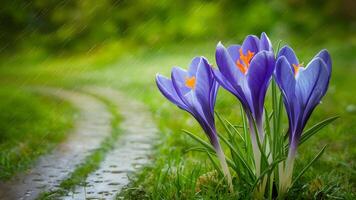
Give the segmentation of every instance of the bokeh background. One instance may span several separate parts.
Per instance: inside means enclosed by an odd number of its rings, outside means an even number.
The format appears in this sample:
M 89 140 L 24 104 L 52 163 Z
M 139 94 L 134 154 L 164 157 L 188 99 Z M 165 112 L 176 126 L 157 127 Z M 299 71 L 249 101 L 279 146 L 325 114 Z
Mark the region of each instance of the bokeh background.
M 356 116 L 355 80 L 356 70 L 356 1 L 352 0 L 268 0 L 224 0 L 220 1 L 206 0 L 177 1 L 173 0 L 103 0 L 97 1 L 75 0 L 2 0 L 0 9 L 0 179 L 7 180 L 17 173 L 28 169 L 37 158 L 54 148 L 57 144 L 65 139 L 67 133 L 73 126 L 76 110 L 67 103 L 54 98 L 34 93 L 30 88 L 39 85 L 76 89 L 86 85 L 104 85 L 126 92 L 128 96 L 141 100 L 149 106 L 162 132 L 154 158 L 154 165 L 147 168 L 136 177 L 128 196 L 151 195 L 151 197 L 195 197 L 195 188 L 184 177 L 188 176 L 195 180 L 204 172 L 211 170 L 199 154 L 183 152 L 195 143 L 179 132 L 183 128 L 200 132 L 199 126 L 186 114 L 178 112 L 176 107 L 164 100 L 155 87 L 154 76 L 158 72 L 168 76 L 171 66 L 187 66 L 193 56 L 204 55 L 213 63 L 216 43 L 221 41 L 225 44 L 240 43 L 248 33 L 260 35 L 264 31 L 271 39 L 276 50 L 278 45 L 288 44 L 294 48 L 301 60 L 306 64 L 320 49 L 327 48 L 330 52 L 333 59 L 333 72 L 329 92 L 315 113 L 310 124 L 331 116 L 340 115 L 340 119 L 322 132 L 300 150 L 302 159 L 309 160 L 325 144 L 329 144 L 329 150 L 319 163 L 307 173 L 303 183 L 300 187 L 304 196 L 313 195 L 321 191 L 321 197 L 339 196 L 352 198 L 355 192 L 356 128 L 355 124 Z M 218 98 L 217 109 L 232 120 L 239 120 L 238 103 L 223 90 Z M 159 175 L 164 171 L 168 174 L 178 172 L 169 170 L 180 168 L 179 175 L 163 178 Z M 197 165 L 206 167 L 199 167 L 201 173 L 191 174 L 192 169 Z
M 105 0 L 96 2 L 77 0 L 69 1 L 49 0 L 51 1 L 41 0 L 28 1 L 20 0 L 4 0 L 0 11 L 1 41 L 1 52 L 5 53 L 11 50 L 17 50 L 25 48 L 39 48 L 54 53 L 61 51 L 85 51 L 105 43 L 120 40 L 129 41 L 138 46 L 148 46 L 187 41 L 222 40 L 226 38 L 240 38 L 247 34 L 265 32 L 282 39 L 291 36 L 307 40 L 313 36 L 314 42 L 322 42 L 338 38 L 343 38 L 353 30 L 355 25 L 355 2 L 351 0 L 318 0 L 310 1 L 306 0 L 268 1 L 259 0 L 255 1 L 244 0 L 232 1 L 227 0 L 219 1 L 203 1 L 197 0 L 187 1 L 161 0 L 157 1 L 137 0 Z

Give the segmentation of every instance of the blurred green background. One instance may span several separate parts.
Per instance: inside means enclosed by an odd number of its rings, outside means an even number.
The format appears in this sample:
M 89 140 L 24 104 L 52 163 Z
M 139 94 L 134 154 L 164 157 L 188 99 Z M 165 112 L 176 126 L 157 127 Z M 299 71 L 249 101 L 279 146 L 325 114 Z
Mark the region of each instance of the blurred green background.
M 0 12 L 0 23 L 1 33 L 0 37 L 1 53 L 26 48 L 42 48 L 46 51 L 57 53 L 61 51 L 80 50 L 84 51 L 94 48 L 103 43 L 119 40 L 126 40 L 140 46 L 160 45 L 184 40 L 201 42 L 212 38 L 220 40 L 227 38 L 239 38 L 247 34 L 265 32 L 284 38 L 294 36 L 298 38 L 308 38 L 312 35 L 322 33 L 322 36 L 315 42 L 321 42 L 338 37 L 342 37 L 354 30 L 356 16 L 354 0 L 290 0 L 282 1 L 272 0 L 268 1 L 260 0 L 253 1 L 247 0 L 239 0 L 205 1 L 199 0 L 185 1 L 163 0 L 156 1 L 140 0 L 104 0 L 95 2 L 80 0 L 36 0 L 32 1 L 18 0 L 3 0 Z
M 0 8 L 0 172 L 0 180 L 8 179 L 18 172 L 28 169 L 35 160 L 55 147 L 57 143 L 65 140 L 66 134 L 72 127 L 76 110 L 67 103 L 60 100 L 39 95 L 29 90 L 32 86 L 45 85 L 75 89 L 85 85 L 102 85 L 112 87 L 127 93 L 132 98 L 137 98 L 149 106 L 162 132 L 160 141 L 156 151 L 154 165 L 145 169 L 133 184 L 133 189 L 139 195 L 148 193 L 153 199 L 162 197 L 181 198 L 195 197 L 195 189 L 185 177 L 191 177 L 195 180 L 203 173 L 211 170 L 210 163 L 206 164 L 207 158 L 195 153 L 185 154 L 184 150 L 195 144 L 181 133 L 180 129 L 184 128 L 200 132 L 199 126 L 185 113 L 177 111 L 176 107 L 165 101 L 154 85 L 154 76 L 158 72 L 168 76 L 172 66 L 186 67 L 193 56 L 204 55 L 213 63 L 216 43 L 221 40 L 225 45 L 241 42 L 247 34 L 267 33 L 276 49 L 279 42 L 292 46 L 305 65 L 320 49 L 327 48 L 330 52 L 333 59 L 333 74 L 328 94 L 313 116 L 310 122 L 316 122 L 327 117 L 338 115 L 342 116 L 334 125 L 324 130 L 307 144 L 308 148 L 301 148 L 301 157 L 307 160 L 325 144 L 329 144 L 329 148 L 319 164 L 308 173 L 304 181 L 309 184 L 303 194 L 308 195 L 323 191 L 328 195 L 342 194 L 341 198 L 354 197 L 356 176 L 355 168 L 356 152 L 355 122 L 356 118 L 355 78 L 356 72 L 356 0 L 280 0 L 235 0 L 210 1 L 196 0 L 186 1 L 164 0 L 155 1 L 143 0 L 102 0 L 98 1 L 76 0 L 2 0 Z M 218 95 L 217 109 L 232 120 L 239 121 L 237 101 L 222 90 Z M 174 176 L 168 179 L 163 179 L 159 176 L 165 169 L 168 174 L 173 167 L 182 167 L 181 176 Z M 202 166 L 202 162 L 207 166 L 200 168 L 201 173 L 191 174 L 194 167 Z M 137 194 L 132 192 L 126 195 L 132 196 Z

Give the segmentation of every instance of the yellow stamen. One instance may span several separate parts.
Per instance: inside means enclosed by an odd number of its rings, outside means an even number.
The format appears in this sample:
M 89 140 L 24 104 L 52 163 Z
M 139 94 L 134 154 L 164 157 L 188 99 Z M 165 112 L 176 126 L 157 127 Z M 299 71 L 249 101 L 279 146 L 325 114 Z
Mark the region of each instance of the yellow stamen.
M 236 65 L 240 70 L 243 74 L 247 74 L 246 73 L 248 69 L 252 58 L 253 58 L 254 54 L 254 52 L 252 52 L 249 50 L 248 50 L 246 55 L 243 54 L 242 49 L 242 48 L 239 49 L 240 57 L 236 62 Z
M 296 76 L 299 70 L 299 68 L 304 64 L 292 64 L 292 65 L 294 69 L 294 76 Z
M 191 78 L 187 77 L 185 80 L 185 84 L 188 88 L 193 89 L 195 88 L 196 80 L 195 76 L 189 77 Z

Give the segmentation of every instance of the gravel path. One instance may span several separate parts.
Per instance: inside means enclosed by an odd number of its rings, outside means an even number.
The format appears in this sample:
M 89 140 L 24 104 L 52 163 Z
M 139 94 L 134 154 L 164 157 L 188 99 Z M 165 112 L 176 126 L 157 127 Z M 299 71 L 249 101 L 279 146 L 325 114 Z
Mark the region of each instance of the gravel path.
M 148 110 L 143 104 L 125 96 L 125 95 L 109 88 L 104 88 L 92 87 L 85 90 L 89 92 L 104 97 L 117 105 L 118 111 L 124 119 L 120 125 L 122 134 L 118 139 L 117 144 L 114 149 L 107 154 L 99 169 L 89 175 L 86 181 L 86 186 L 77 186 L 74 192 L 63 198 L 64 199 L 114 199 L 117 193 L 120 192 L 123 187 L 129 183 L 128 177 L 129 173 L 136 170 L 149 162 L 148 156 L 152 147 L 152 141 L 154 140 L 157 130 Z
M 111 116 L 106 109 L 106 106 L 96 99 L 90 96 L 76 92 L 59 89 L 47 88 L 39 88 L 35 90 L 45 94 L 53 95 L 68 101 L 80 110 L 80 115 L 76 122 L 73 132 L 69 135 L 65 142 L 56 147 L 52 152 L 39 158 L 33 168 L 26 173 L 21 174 L 9 181 L 4 183 L 0 183 L 0 200 L 35 199 L 42 191 L 48 191 L 57 189 L 61 181 L 67 178 L 75 169 L 77 165 L 84 161 L 85 157 L 89 155 L 91 151 L 99 147 L 103 139 L 110 135 L 111 131 Z

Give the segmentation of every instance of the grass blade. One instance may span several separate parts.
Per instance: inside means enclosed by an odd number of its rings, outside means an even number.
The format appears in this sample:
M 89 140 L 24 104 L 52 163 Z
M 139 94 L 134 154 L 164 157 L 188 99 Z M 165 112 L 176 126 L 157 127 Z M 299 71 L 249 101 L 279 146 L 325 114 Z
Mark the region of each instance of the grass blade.
M 219 138 L 221 138 L 221 139 L 230 149 L 233 154 L 237 156 L 238 159 L 247 170 L 249 175 L 250 175 L 251 178 L 255 177 L 254 176 L 253 172 L 251 168 L 247 163 L 245 160 L 239 153 L 226 138 L 220 135 L 219 134 Z
M 295 178 L 292 183 L 291 186 L 293 186 L 296 182 L 309 168 L 313 163 L 319 159 L 324 152 L 325 148 L 326 150 L 327 145 L 325 145 L 321 150 L 309 163 Z
M 299 146 L 309 139 L 309 138 L 315 134 L 324 127 L 331 123 L 337 119 L 339 118 L 339 116 L 335 116 L 326 119 L 316 124 L 303 133 L 300 140 L 299 145 Z M 287 152 L 289 147 L 289 145 L 288 143 L 285 147 L 285 151 Z
M 187 153 L 192 151 L 199 152 L 207 152 L 207 149 L 203 147 L 193 147 L 189 148 L 183 151 L 183 153 Z
M 230 129 L 229 129 L 225 123 L 225 122 L 228 123 L 239 136 L 243 141 L 245 141 L 244 139 L 234 126 L 229 122 L 225 119 L 223 119 L 216 111 L 215 113 L 216 115 L 219 120 L 223 126 L 226 131 L 231 135 L 233 135 L 233 134 Z
M 265 128 L 266 134 L 265 138 L 268 138 L 269 140 L 269 145 L 273 145 L 273 139 L 271 133 L 270 118 L 269 119 L 268 115 L 269 117 L 267 109 L 265 107 L 265 118 L 269 120 L 265 120 L 265 124 L 266 124 Z M 273 146 L 272 148 L 269 150 L 273 150 Z
M 299 145 L 306 141 L 307 140 L 313 135 L 326 126 L 335 120 L 339 118 L 339 116 L 333 116 L 335 117 L 331 117 L 320 122 L 315 125 L 303 133 L 301 137 L 300 143 Z
M 265 175 L 266 174 L 274 170 L 274 169 L 278 164 L 286 159 L 287 158 L 281 158 L 279 159 L 278 159 L 271 163 L 267 169 L 265 169 L 255 181 L 253 185 L 252 190 L 253 190 L 258 183 L 258 181 L 262 179 Z
M 255 162 L 254 161 L 252 151 L 252 146 L 249 133 L 248 132 L 248 126 L 246 116 L 243 110 L 243 108 L 240 104 L 240 111 L 243 123 L 243 130 L 245 141 L 245 143 L 246 155 L 250 157 L 249 158 L 251 164 Z
M 212 145 L 211 145 L 200 138 L 194 134 L 188 131 L 183 129 L 182 131 L 188 135 L 193 139 L 201 144 L 206 148 L 206 152 L 209 152 L 211 154 L 216 155 L 216 152 Z M 236 166 L 229 158 L 225 156 L 225 158 L 227 162 L 228 165 L 231 165 L 229 166 L 235 169 L 233 170 L 237 170 Z M 195 150 L 199 151 L 200 149 L 196 148 L 198 149 L 195 149 Z M 194 150 L 194 148 L 192 149 Z
M 210 151 L 215 152 L 215 150 L 212 145 L 211 145 L 205 141 L 194 134 L 186 130 L 181 130 L 188 135 L 193 139 L 201 144 Z
M 231 124 L 228 120 L 224 119 L 225 122 L 235 131 L 244 143 L 245 143 L 245 140 L 240 133 L 235 127 L 235 126 Z
M 224 175 L 218 164 L 215 162 L 211 154 L 207 151 L 206 152 L 211 162 L 216 169 L 223 178 L 224 176 Z

